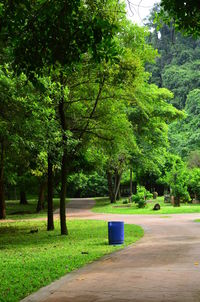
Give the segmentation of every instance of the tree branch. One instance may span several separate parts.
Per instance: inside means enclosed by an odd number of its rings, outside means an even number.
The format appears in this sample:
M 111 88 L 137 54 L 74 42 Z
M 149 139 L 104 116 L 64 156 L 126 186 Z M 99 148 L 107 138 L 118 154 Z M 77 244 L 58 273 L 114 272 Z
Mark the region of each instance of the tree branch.
M 93 116 L 94 114 L 98 103 L 102 92 L 105 81 L 105 76 L 103 76 L 102 83 L 100 85 L 99 89 L 94 105 L 90 115 L 86 124 L 81 133 L 79 137 L 79 141 L 81 139 L 88 127 L 90 122 L 90 120 Z

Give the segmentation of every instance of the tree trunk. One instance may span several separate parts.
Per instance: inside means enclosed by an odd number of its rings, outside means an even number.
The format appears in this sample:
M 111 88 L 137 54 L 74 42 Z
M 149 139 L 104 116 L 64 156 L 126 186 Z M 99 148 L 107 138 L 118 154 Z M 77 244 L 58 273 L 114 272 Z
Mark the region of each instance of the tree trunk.
M 3 140 L 1 143 L 1 150 L 0 167 L 0 219 L 5 219 L 6 217 L 6 207 L 5 202 L 4 185 L 4 164 L 5 148 Z
M 174 207 L 180 207 L 180 197 L 178 197 L 174 196 Z
M 66 129 L 67 131 L 67 126 L 65 114 L 64 101 L 64 97 L 62 97 L 59 104 L 59 108 L 60 120 L 63 132 L 63 138 L 62 136 L 63 144 L 63 153 L 61 171 L 61 184 L 60 203 L 60 221 L 61 231 L 61 235 L 68 235 L 68 232 L 66 222 L 66 214 L 65 201 L 66 195 L 67 167 L 67 150 L 66 146 L 67 140 Z
M 122 173 L 121 174 L 117 173 L 117 182 L 115 194 L 115 200 L 119 200 L 117 199 L 120 188 L 120 184 Z
M 106 173 L 107 174 L 107 178 L 108 186 L 109 196 L 111 203 L 114 203 L 115 201 L 115 195 L 113 190 L 112 175 L 108 170 Z
M 40 184 L 39 193 L 37 206 L 36 211 L 39 212 L 43 209 L 44 209 L 44 203 L 45 195 L 44 197 L 45 193 L 46 185 L 46 181 L 42 181 Z
M 15 186 L 14 191 L 14 200 L 17 200 L 17 191 Z
M 20 191 L 20 204 L 23 205 L 27 205 L 28 203 L 26 196 L 26 195 L 25 191 Z
M 137 186 L 138 186 L 137 182 L 138 181 L 134 182 L 134 194 L 137 194 Z
M 115 199 L 120 200 L 121 198 L 121 191 L 120 186 L 117 194 L 117 198 Z
M 117 171 L 115 171 L 114 184 L 114 194 L 116 192 L 118 183 L 118 175 Z
M 133 183 L 132 179 L 133 177 L 132 178 L 133 174 L 132 168 L 130 168 L 130 203 L 132 201 L 133 189 Z
M 66 210 L 65 206 L 66 190 L 66 185 L 67 167 L 67 155 L 65 150 L 63 156 L 62 160 L 61 177 L 61 185 L 60 202 L 60 221 L 61 231 L 61 235 L 68 235 L 68 232 L 66 224 Z
M 49 231 L 54 230 L 53 210 L 53 166 L 52 161 L 49 155 L 48 157 L 48 173 L 47 192 L 47 204 L 48 208 L 47 213 L 47 230 Z

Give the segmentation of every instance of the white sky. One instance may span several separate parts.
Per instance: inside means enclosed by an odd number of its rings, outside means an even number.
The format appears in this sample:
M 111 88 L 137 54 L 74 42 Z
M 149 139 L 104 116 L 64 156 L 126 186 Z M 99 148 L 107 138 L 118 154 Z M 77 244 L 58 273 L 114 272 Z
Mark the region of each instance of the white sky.
M 151 9 L 155 3 L 159 3 L 161 1 L 159 0 L 129 0 L 131 4 L 131 8 L 130 6 L 127 6 L 127 14 L 128 18 L 132 20 L 135 24 L 136 23 L 141 26 L 143 25 L 142 20 L 149 15 Z

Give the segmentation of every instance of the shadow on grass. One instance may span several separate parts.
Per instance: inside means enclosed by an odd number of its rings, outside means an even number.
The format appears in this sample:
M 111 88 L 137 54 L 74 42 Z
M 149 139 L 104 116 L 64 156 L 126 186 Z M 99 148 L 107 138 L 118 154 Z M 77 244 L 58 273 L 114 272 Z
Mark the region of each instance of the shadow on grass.
M 102 228 L 102 222 L 95 223 L 95 226 L 92 221 L 86 223 L 82 222 L 80 227 L 79 221 L 69 221 L 68 224 L 69 236 L 61 236 L 60 233 L 59 223 L 57 221 L 55 224 L 55 230 L 47 232 L 46 227 L 46 222 L 42 221 L 30 222 L 20 222 L 9 224 L 4 224 L 0 225 L 0 247 L 6 247 L 6 249 L 11 249 L 16 246 L 21 247 L 30 246 L 34 246 L 41 247 L 45 245 L 60 244 L 61 246 L 63 242 L 69 241 L 69 243 L 74 244 L 81 241 L 83 243 L 91 239 L 91 243 L 93 240 L 95 245 L 105 244 L 105 238 L 103 242 L 99 241 L 99 238 L 104 238 L 107 231 L 106 223 L 104 222 Z M 38 230 L 37 232 L 29 233 L 33 230 Z

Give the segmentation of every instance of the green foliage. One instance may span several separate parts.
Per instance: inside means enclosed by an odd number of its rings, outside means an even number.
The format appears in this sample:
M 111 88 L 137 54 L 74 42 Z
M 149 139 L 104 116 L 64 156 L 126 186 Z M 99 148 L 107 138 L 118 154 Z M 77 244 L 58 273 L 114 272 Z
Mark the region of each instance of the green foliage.
M 138 207 L 138 208 L 142 208 L 146 206 L 146 200 L 147 200 L 153 197 L 153 193 L 152 195 L 148 190 L 146 190 L 144 186 L 137 186 L 137 193 L 132 196 L 132 201 L 136 203 L 137 203 Z
M 144 208 L 146 205 L 146 201 L 145 200 L 141 200 L 141 199 L 137 202 L 138 208 Z
M 200 19 L 199 4 L 196 0 L 192 0 L 186 1 L 182 0 L 178 1 L 174 0 L 161 0 L 161 8 L 162 6 L 161 15 L 162 19 L 163 19 L 169 23 L 170 23 L 173 18 L 175 25 L 179 30 L 183 30 L 184 32 L 188 34 L 192 34 L 195 36 L 199 36 L 200 32 L 200 28 L 199 21 Z
M 68 196 L 84 197 L 105 196 L 106 196 L 108 192 L 107 189 L 107 183 L 105 175 L 101 173 L 97 173 L 96 171 L 92 173 L 87 175 L 82 172 L 76 173 L 73 174 L 68 177 L 68 181 L 67 181 L 69 189 L 68 190 Z
M 30 116 L 30 112 L 28 112 L 28 106 L 27 101 L 35 103 L 36 99 L 36 92 L 32 84 L 27 81 L 27 77 L 23 74 L 17 77 L 14 74 L 8 65 L 0 65 L 0 96 L 1 100 L 0 109 L 0 137 L 12 144 L 14 148 L 17 143 L 21 142 L 21 137 L 24 133 L 26 129 L 25 125 L 22 122 L 26 114 L 29 114 L 28 117 Z
M 173 124 L 170 128 L 170 140 L 172 148 L 177 153 L 181 155 L 182 157 L 187 158 L 191 152 L 200 149 L 200 132 L 199 128 L 200 122 L 200 89 L 194 89 L 188 94 L 186 103 L 185 110 L 187 114 L 186 118 Z
M 187 94 L 192 90 L 199 87 L 199 70 L 200 48 L 199 40 L 195 40 L 190 37 L 184 37 L 180 32 L 176 32 L 172 20 L 168 25 L 162 20 L 160 20 L 160 25 L 158 30 L 158 24 L 154 16 L 159 12 L 160 8 L 155 6 L 148 20 L 147 24 L 151 29 L 151 33 L 148 41 L 156 48 L 157 48 L 160 55 L 156 60 L 156 65 L 148 65 L 148 69 L 152 74 L 152 82 L 157 84 L 160 87 L 165 87 L 169 89 L 174 93 L 174 98 L 170 101 L 178 108 L 183 109 L 185 105 Z
M 191 170 L 189 176 L 190 176 L 188 184 L 189 188 L 194 195 L 195 198 L 196 196 L 196 199 L 200 199 L 200 168 L 195 168 Z
M 193 30 L 190 27 L 190 21 L 195 23 L 195 4 L 190 0 L 185 6 L 184 1 L 168 1 L 162 0 L 161 5 L 171 16 L 174 12 L 173 21 L 167 18 L 162 14 L 158 24 L 156 16 L 159 13 L 160 9 L 158 5 L 154 7 L 147 23 L 151 30 L 149 41 L 153 46 L 157 48 L 160 55 L 156 60 L 156 65 L 147 65 L 147 69 L 152 72 L 152 76 L 151 81 L 157 84 L 161 87 L 166 87 L 174 93 L 174 98 L 168 101 L 178 108 L 184 109 L 186 113 L 184 119 L 176 121 L 169 126 L 169 134 L 170 152 L 177 154 L 186 161 L 191 151 L 199 150 L 199 83 L 200 76 L 199 72 L 200 54 L 200 43 L 199 39 L 194 39 L 190 36 L 185 36 L 180 32 L 174 30 L 177 29 L 177 22 L 181 21 L 181 14 L 184 14 L 187 10 L 191 10 L 185 14 L 185 18 L 188 18 L 185 30 L 188 24 L 188 30 Z M 192 20 L 188 19 L 189 13 L 193 14 Z M 180 20 L 176 19 L 176 14 L 180 14 Z M 178 11 L 178 7 L 182 7 L 180 11 Z
M 158 179 L 165 161 L 166 150 L 168 147 L 168 124 L 178 118 L 182 118 L 183 113 L 176 109 L 170 104 L 166 103 L 174 96 L 165 88 L 160 89 L 155 85 L 143 84 L 136 91 L 136 96 L 140 102 L 138 107 L 132 107 L 129 111 L 129 117 L 133 124 L 133 127 L 136 134 L 136 141 L 139 148 L 139 156 L 134 154 L 132 156 L 133 167 L 136 167 L 137 175 L 137 180 L 141 183 L 145 183 L 147 178 L 149 180 Z
M 110 203 L 109 199 L 97 200 L 95 207 L 91 210 L 96 213 L 125 214 L 131 214 L 136 215 L 140 214 L 145 215 L 151 214 L 149 215 L 157 215 L 159 218 L 159 215 L 166 214 L 171 214 L 192 213 L 200 213 L 200 205 L 198 204 L 185 203 L 181 204 L 181 207 L 175 207 L 169 203 L 165 203 L 163 197 L 158 197 L 156 201 L 155 202 L 147 203 L 145 207 L 146 208 L 138 208 L 137 204 L 133 203 L 128 207 L 123 207 L 123 200 L 119 201 L 115 205 L 111 204 Z M 158 211 L 154 211 L 153 208 L 156 203 L 160 203 L 161 209 Z
M 15 302 L 36 291 L 43 286 L 45 286 L 64 275 L 87 264 L 104 255 L 119 249 L 122 247 L 108 246 L 107 223 L 102 221 L 82 221 L 68 221 L 70 233 L 69 237 L 59 236 L 59 229 L 58 222 L 55 223 L 56 230 L 46 233 L 46 222 L 40 221 L 9 223 L 1 225 L 0 250 L 1 263 L 0 264 L 0 276 L 1 280 L 0 289 L 1 294 L 0 299 L 1 302 Z M 143 231 L 141 227 L 132 225 L 125 225 L 125 246 L 138 240 L 143 236 Z M 38 233 L 30 234 L 30 230 L 38 229 Z M 82 252 L 87 252 L 87 254 L 82 254 Z
M 128 198 L 127 200 L 126 198 L 124 201 L 123 199 L 123 204 L 128 204 L 129 202 Z
M 170 171 L 166 173 L 166 181 L 170 187 L 171 191 L 171 194 L 175 197 L 182 199 L 184 201 L 189 201 L 190 199 L 190 197 L 187 188 L 188 190 L 188 186 L 189 174 L 186 165 L 180 158 L 176 158 Z
M 193 88 L 197 88 L 200 84 L 200 79 L 199 81 L 200 75 L 199 68 L 195 67 L 195 62 L 189 63 L 188 62 L 183 65 L 180 64 L 179 66 L 174 64 L 172 65 L 166 66 L 164 70 L 163 69 L 162 77 L 163 81 L 162 84 L 163 86 L 168 88 L 169 89 L 174 93 L 175 97 L 173 101 L 173 104 L 177 106 L 179 108 L 184 108 L 186 102 L 187 96 L 192 89 Z M 199 64 L 199 59 L 198 61 L 198 66 Z
M 5 147 L 5 160 L 3 164 L 5 168 L 5 183 L 13 185 L 22 181 L 22 174 L 27 174 L 26 178 L 30 176 L 30 149 L 32 152 L 32 159 L 34 156 L 34 139 L 36 136 L 41 139 L 41 133 L 43 129 L 41 122 L 45 120 L 46 116 L 39 104 L 40 97 L 36 89 L 23 73 L 16 77 L 8 64 L 6 65 L 0 65 L 0 95 L 1 99 L 0 110 L 0 141 Z M 41 112 L 43 117 L 41 119 Z M 39 139 L 37 143 L 39 146 Z
M 105 175 L 103 175 L 97 172 L 92 173 L 94 174 L 89 175 L 87 183 L 87 187 L 84 189 L 81 196 L 86 197 L 101 196 L 105 196 L 108 194 L 107 181 Z
M 1 31 L 6 37 L 9 42 L 9 47 L 13 48 L 14 63 L 17 69 L 24 70 L 29 73 L 34 70 L 41 71 L 41 67 L 45 65 L 50 66 L 60 64 L 69 66 L 76 62 L 80 62 L 82 54 L 89 52 L 93 55 L 94 59 L 100 61 L 103 57 L 109 60 L 114 56 L 118 50 L 113 39 L 114 34 L 118 33 L 119 25 L 124 18 L 124 5 L 111 0 L 91 2 L 93 1 L 73 1 L 66 0 L 53 3 L 48 1 L 44 2 L 39 0 L 35 1 L 28 0 L 26 1 L 17 1 L 12 4 L 7 1 L 2 1 L 3 6 L 2 25 Z
M 198 150 L 193 150 L 195 151 L 191 151 L 187 159 L 189 168 L 200 168 L 200 151 Z
M 66 174 L 68 175 L 69 194 L 74 196 L 103 195 L 107 193 L 105 185 L 105 175 L 111 173 L 111 181 L 116 189 L 123 173 L 131 166 L 135 168 L 135 177 L 140 183 L 149 175 L 156 179 L 160 176 L 168 143 L 168 124 L 184 115 L 169 103 L 173 96 L 170 91 L 149 83 L 149 74 L 145 69 L 145 65 L 152 62 L 158 53 L 147 43 L 148 33 L 147 29 L 138 27 L 126 19 L 124 4 L 112 0 L 100 1 L 77 1 L 73 3 L 67 0 L 54 3 L 50 1 L 35 1 L 27 0 L 13 3 L 4 0 L 0 15 L 1 21 L 1 39 L 9 68 L 5 71 L 3 66 L 0 86 L 7 87 L 3 93 L 4 101 L 8 96 L 10 101 L 2 102 L 2 112 L 6 111 L 6 124 L 0 120 L 0 134 L 10 130 L 10 141 L 16 148 L 15 156 L 10 156 L 8 147 L 6 153 L 5 175 L 11 175 L 9 182 L 25 188 L 28 184 L 27 179 L 34 182 L 38 178 L 39 182 L 47 178 L 47 159 L 51 158 L 58 191 L 65 192 Z M 13 134 L 10 129 L 9 118 L 13 116 Z M 18 124 L 14 115 L 17 111 Z M 63 188 L 60 190 L 60 179 Z M 184 54 L 180 60 L 184 61 Z M 62 200 L 64 204 L 64 193 Z

